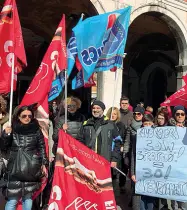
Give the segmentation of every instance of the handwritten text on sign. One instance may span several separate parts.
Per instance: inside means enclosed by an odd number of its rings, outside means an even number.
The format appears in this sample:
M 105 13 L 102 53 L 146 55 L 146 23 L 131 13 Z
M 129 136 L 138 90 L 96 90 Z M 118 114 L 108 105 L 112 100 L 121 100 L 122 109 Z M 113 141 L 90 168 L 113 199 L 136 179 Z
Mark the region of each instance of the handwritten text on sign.
M 139 194 L 181 201 L 187 201 L 187 129 L 178 127 L 161 127 L 153 128 L 149 127 L 145 127 L 138 130 L 137 134 L 136 151 L 136 177 L 137 181 L 135 190 L 137 194 Z

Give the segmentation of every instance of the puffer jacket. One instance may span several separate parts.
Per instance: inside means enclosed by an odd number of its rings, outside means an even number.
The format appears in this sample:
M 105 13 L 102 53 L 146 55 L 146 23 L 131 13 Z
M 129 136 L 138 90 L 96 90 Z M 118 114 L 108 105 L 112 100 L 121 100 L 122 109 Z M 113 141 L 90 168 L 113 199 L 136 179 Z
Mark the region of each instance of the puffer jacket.
M 122 141 L 117 127 L 114 122 L 109 121 L 107 117 L 103 117 L 99 119 L 97 119 L 91 118 L 84 122 L 81 128 L 78 136 L 78 140 L 102 156 L 109 161 L 114 162 L 118 162 L 118 161 L 120 157 L 120 148 Z M 101 130 L 98 136 L 99 137 L 96 137 L 96 133 L 100 126 L 101 126 Z
M 3 194 L 7 197 L 21 197 L 27 195 L 32 195 L 36 190 L 40 188 L 41 182 L 41 176 L 40 178 L 36 176 L 37 172 L 41 174 L 41 165 L 48 165 L 48 162 L 45 150 L 45 146 L 44 137 L 40 129 L 38 122 L 34 120 L 27 125 L 22 125 L 19 123 L 13 126 L 13 131 L 11 135 L 7 135 L 4 131 L 2 134 L 1 143 L 1 147 L 5 150 L 10 150 L 10 154 L 6 171 L 4 178 L 6 182 L 6 186 L 3 190 Z M 34 158 L 34 164 L 33 168 L 37 170 L 30 170 L 31 164 L 23 161 L 22 158 L 18 159 L 18 154 L 23 154 L 19 151 L 25 151 L 29 157 Z M 13 166 L 15 168 L 16 160 L 20 160 L 19 166 L 22 173 L 22 175 L 13 173 Z
M 83 115 L 78 112 L 77 112 L 74 114 L 68 113 L 67 120 L 68 130 L 67 128 L 67 133 L 76 139 L 81 126 L 85 119 L 84 115 Z M 54 145 L 53 146 L 53 152 L 55 155 L 56 151 L 58 142 L 58 135 L 59 129 L 62 129 L 63 125 L 65 122 L 65 115 L 61 116 L 55 126 L 53 136 Z
M 133 118 L 131 125 L 129 126 L 125 140 L 124 149 L 124 155 L 127 154 L 127 156 L 128 156 L 130 160 L 129 159 L 130 165 L 130 169 L 131 175 L 134 175 L 135 173 L 135 166 L 136 162 L 135 164 L 136 156 L 136 137 L 137 131 L 142 125 L 142 121 L 135 121 Z

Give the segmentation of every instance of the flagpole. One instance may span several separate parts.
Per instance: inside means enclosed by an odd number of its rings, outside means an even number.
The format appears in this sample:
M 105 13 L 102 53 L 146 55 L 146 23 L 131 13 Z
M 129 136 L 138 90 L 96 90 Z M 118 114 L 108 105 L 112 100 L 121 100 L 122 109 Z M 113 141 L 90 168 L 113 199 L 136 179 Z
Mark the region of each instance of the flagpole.
M 119 71 L 123 69 L 117 69 L 115 73 L 117 75 L 115 75 L 114 90 L 113 102 L 112 107 L 110 118 L 111 121 L 112 119 L 112 114 L 114 109 L 114 105 L 116 97 L 116 94 L 115 94 L 117 90 L 117 86 L 119 77 Z M 127 54 L 128 53 L 124 53 L 123 56 L 123 60 Z M 123 62 L 122 65 L 123 67 Z
M 14 80 L 14 68 L 15 64 L 14 66 L 15 60 L 15 56 L 13 52 L 12 62 L 11 77 L 11 87 L 10 96 L 10 100 L 9 115 L 9 125 L 11 128 L 12 120 L 12 115 L 13 101 L 13 94 Z
M 67 70 L 65 70 L 65 91 L 64 89 L 65 93 L 65 124 L 67 124 Z
M 112 114 L 114 109 L 114 105 L 116 97 L 115 90 L 116 92 L 118 82 L 118 78 L 119 70 L 121 69 L 117 69 L 115 73 L 116 75 L 115 76 L 114 89 L 114 93 L 112 107 L 111 113 L 110 120 L 112 120 Z
M 15 60 L 15 38 L 14 29 L 13 31 L 13 47 L 14 47 L 12 59 L 11 78 L 11 85 L 10 96 L 10 100 L 9 115 L 9 123 L 8 123 L 11 128 L 12 122 L 12 117 L 13 101 L 13 96 L 14 80 L 14 76 Z M 13 27 L 16 27 L 14 26 L 15 22 L 15 10 L 14 12 L 15 6 L 15 1 L 13 1 Z

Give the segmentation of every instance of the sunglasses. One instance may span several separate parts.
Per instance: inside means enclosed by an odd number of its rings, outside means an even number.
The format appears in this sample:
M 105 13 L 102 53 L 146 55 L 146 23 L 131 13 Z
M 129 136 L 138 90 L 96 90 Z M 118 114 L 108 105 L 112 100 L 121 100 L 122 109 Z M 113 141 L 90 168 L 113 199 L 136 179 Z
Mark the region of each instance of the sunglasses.
M 28 117 L 30 119 L 32 119 L 32 115 L 21 115 L 23 116 L 19 116 L 23 119 L 24 119 Z
M 185 113 L 177 113 L 174 115 L 179 116 L 185 116 Z
M 141 116 L 141 113 L 137 112 L 133 113 L 134 116 Z
M 67 108 L 76 108 L 76 105 L 68 105 Z

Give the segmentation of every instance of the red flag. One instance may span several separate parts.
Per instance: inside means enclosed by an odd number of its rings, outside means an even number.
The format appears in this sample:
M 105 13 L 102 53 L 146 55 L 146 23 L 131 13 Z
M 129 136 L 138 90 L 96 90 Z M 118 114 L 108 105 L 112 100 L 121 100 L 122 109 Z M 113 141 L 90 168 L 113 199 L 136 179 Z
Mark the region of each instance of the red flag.
M 94 80 L 94 72 L 89 79 L 88 82 L 84 83 L 84 87 L 87 88 L 94 86 L 96 86 L 96 84 Z
M 173 94 L 162 103 L 159 105 L 164 106 L 174 106 L 181 105 L 185 107 L 186 109 L 187 107 L 187 75 L 186 75 L 182 77 L 184 78 L 183 79 L 186 84 L 181 88 Z
M 173 106 L 182 105 L 187 108 L 187 85 L 184 86 L 168 98 L 162 103 L 159 105 L 164 106 Z
M 19 73 L 22 69 L 22 67 L 27 65 L 26 57 L 25 52 L 24 45 L 20 23 L 16 4 L 14 0 L 6 0 L 6 1 L 2 10 L 0 14 L 0 68 L 0 93 L 6 93 L 10 92 L 11 80 L 12 63 L 13 55 L 15 56 L 14 73 L 14 90 L 16 90 L 17 73 Z
M 48 98 L 48 94 L 51 88 L 52 81 L 56 78 L 56 76 L 61 70 L 66 68 L 66 49 L 65 44 L 66 46 L 65 39 L 61 37 L 63 36 L 64 38 L 65 30 L 65 17 L 63 14 L 63 17 L 58 27 L 51 43 L 38 70 L 27 91 L 20 105 L 20 106 L 29 105 L 37 103 L 38 107 L 36 113 L 36 117 L 39 122 L 40 125 L 45 138 L 46 149 L 47 155 L 48 153 L 48 135 L 49 121 Z M 44 189 L 46 182 L 44 179 L 41 189 L 37 192 L 35 194 L 33 198 L 33 199 Z
M 65 43 L 62 39 L 62 34 L 64 30 L 64 25 L 65 17 L 64 15 L 58 27 L 51 43 L 38 70 L 27 91 L 21 103 L 21 106 L 26 105 L 28 105 L 36 103 L 39 105 L 43 104 L 43 103 L 51 88 L 52 81 L 56 78 L 56 76 L 61 70 L 66 68 L 67 63 L 66 58 L 66 52 Z
M 76 67 L 78 70 L 79 71 L 83 70 L 82 69 L 82 65 L 79 60 L 78 56 L 76 56 Z
M 110 169 L 110 164 L 107 160 L 100 156 L 78 141 L 67 134 L 63 130 L 59 130 L 59 139 L 56 158 L 55 168 L 52 189 L 49 204 L 48 210 L 57 209 L 61 210 L 86 209 L 93 209 L 98 210 L 111 209 L 115 210 L 117 209 L 113 191 L 111 175 Z

